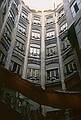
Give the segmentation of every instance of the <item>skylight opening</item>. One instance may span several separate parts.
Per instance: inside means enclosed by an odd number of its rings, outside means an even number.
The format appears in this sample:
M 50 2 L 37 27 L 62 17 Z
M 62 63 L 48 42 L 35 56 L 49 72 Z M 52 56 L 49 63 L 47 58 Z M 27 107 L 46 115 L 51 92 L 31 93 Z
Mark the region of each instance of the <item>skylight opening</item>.
M 29 8 L 37 10 L 43 10 L 54 9 L 54 7 L 61 3 L 62 3 L 63 0 L 23 0 L 25 4 L 29 6 Z

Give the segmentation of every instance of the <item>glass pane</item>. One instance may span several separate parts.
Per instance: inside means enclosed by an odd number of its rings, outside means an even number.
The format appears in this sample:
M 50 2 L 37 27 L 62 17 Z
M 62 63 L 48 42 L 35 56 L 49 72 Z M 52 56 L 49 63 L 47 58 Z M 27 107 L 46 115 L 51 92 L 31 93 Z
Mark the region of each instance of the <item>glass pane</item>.
M 30 53 L 33 53 L 33 48 L 30 48 Z
M 76 14 L 78 12 L 79 8 L 77 4 L 78 3 L 75 3 L 74 7 Z
M 36 48 L 34 48 L 34 55 L 36 52 Z
M 37 53 L 39 56 L 39 49 L 37 49 Z

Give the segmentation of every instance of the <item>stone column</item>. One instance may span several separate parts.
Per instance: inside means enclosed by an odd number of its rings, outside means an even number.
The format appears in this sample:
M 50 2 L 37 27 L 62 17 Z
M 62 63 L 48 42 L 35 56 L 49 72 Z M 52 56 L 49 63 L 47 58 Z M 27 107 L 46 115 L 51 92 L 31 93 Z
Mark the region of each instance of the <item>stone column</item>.
M 20 3 L 19 9 L 19 13 L 16 17 L 16 19 L 15 23 L 16 23 L 14 28 L 12 32 L 12 38 L 11 45 L 9 49 L 8 53 L 5 64 L 5 68 L 8 69 L 9 69 L 9 66 L 10 64 L 13 51 L 16 39 L 16 34 L 18 25 L 21 12 L 22 8 L 22 5 Z
M 14 0 L 11 0 L 10 4 L 5 16 L 4 22 L 1 29 L 0 35 L 0 39 L 1 39 L 3 31 L 4 31 L 4 28 L 6 24 L 7 18 L 8 20 L 8 15 L 11 8 L 11 6 Z M 0 10 L 3 11 L 1 10 L 2 8 L 2 6 L 1 8 Z
M 42 25 L 41 38 L 41 85 L 42 89 L 45 89 L 45 32 L 44 25 L 45 27 L 44 18 L 44 12 L 42 10 Z
M 74 21 L 73 18 L 70 6 L 69 1 L 70 0 L 63 0 L 64 6 L 64 10 L 66 14 L 67 24 L 68 22 L 68 28 L 72 25 Z
M 58 51 L 59 61 L 60 73 L 60 77 L 62 85 L 62 89 L 65 90 L 66 90 L 64 79 L 63 65 L 63 62 L 61 53 L 61 49 L 59 35 L 59 27 L 57 21 L 57 13 L 55 19 L 56 28 L 56 32 L 57 44 Z
M 25 53 L 24 64 L 23 68 L 22 77 L 24 79 L 26 79 L 27 70 L 28 56 L 30 44 L 31 35 L 32 21 L 32 13 L 30 13 L 29 16 L 29 25 L 27 29 L 28 33 L 27 35 L 28 35 L 26 43 L 26 49 Z
M 56 34 L 57 40 L 58 52 L 59 60 L 60 74 L 60 78 L 61 76 L 60 80 L 61 78 L 62 90 L 64 90 L 65 92 L 66 88 L 64 80 L 64 76 L 63 67 L 63 62 L 61 53 L 61 49 L 59 35 L 59 27 L 57 21 L 57 13 L 56 15 L 56 20 L 55 18 L 56 28 Z M 65 113 L 64 111 L 65 116 L 65 120 L 70 120 L 69 115 L 69 109 L 65 109 Z

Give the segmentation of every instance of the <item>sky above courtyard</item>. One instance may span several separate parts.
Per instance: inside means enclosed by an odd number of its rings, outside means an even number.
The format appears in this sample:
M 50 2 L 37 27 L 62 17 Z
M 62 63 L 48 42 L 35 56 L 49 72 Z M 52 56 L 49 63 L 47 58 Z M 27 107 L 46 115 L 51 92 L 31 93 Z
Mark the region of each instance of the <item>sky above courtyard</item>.
M 55 6 L 56 6 L 62 2 L 64 0 L 23 0 L 27 6 L 28 5 L 31 9 L 43 10 L 48 9 L 54 9 L 54 4 L 55 2 Z

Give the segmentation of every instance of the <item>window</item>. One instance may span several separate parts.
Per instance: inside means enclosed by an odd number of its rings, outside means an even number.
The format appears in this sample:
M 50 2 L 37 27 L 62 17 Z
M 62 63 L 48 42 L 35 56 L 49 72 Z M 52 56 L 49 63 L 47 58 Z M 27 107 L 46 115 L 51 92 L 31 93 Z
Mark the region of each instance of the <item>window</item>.
M 40 21 L 40 17 L 38 16 L 34 16 L 34 20 Z
M 64 14 L 64 10 L 61 10 L 58 14 L 58 18 L 60 19 Z
M 8 17 L 14 25 L 15 22 L 15 16 L 13 12 L 11 11 L 13 10 L 9 11 Z
M 16 14 L 18 14 L 18 7 L 15 1 L 13 1 L 11 8 L 14 12 Z
M 14 3 L 17 7 L 19 4 L 19 0 L 14 0 Z
M 53 23 L 54 19 L 53 20 L 53 15 L 50 15 L 46 17 L 46 23 L 48 24 Z
M 54 68 L 56 69 L 47 70 L 47 80 L 51 80 L 52 81 L 58 79 L 59 79 L 59 75 L 58 68 Z
M 28 12 L 27 7 L 26 9 L 23 5 L 22 7 L 22 12 L 27 16 L 28 16 Z
M 12 61 L 10 66 L 10 70 L 13 72 L 20 74 L 21 74 L 21 65 L 20 65 L 17 63 Z
M 40 39 L 38 38 L 40 38 L 40 34 L 38 33 L 32 32 L 32 38 Z
M 6 14 L 6 5 L 5 5 L 3 10 L 3 14 L 2 18 L 3 22 Z M 0 0 L 0 2 L 1 2 L 1 1 Z
M 65 31 L 67 28 L 67 23 L 66 23 L 64 24 L 60 27 L 60 31 L 61 29 L 60 33 L 61 32 Z
M 7 51 L 8 51 L 10 46 L 11 40 L 7 33 L 3 33 L 3 35 L 1 39 L 1 43 L 2 45 L 6 50 Z
M 33 80 L 39 80 L 40 76 L 39 75 L 39 70 L 37 69 L 29 68 L 31 69 L 27 69 L 27 78 Z
M 67 37 L 63 39 L 62 44 L 62 50 L 66 50 L 70 45 L 70 43 L 68 39 L 67 38 Z
M 45 22 L 48 24 L 53 23 L 54 20 L 53 19 L 49 19 Z
M 11 32 L 7 26 L 5 26 L 4 33 L 8 36 L 12 35 L 11 34 Z
M 0 63 L 4 63 L 5 59 L 5 56 L 1 50 L 0 52 Z
M 18 30 L 25 35 L 26 35 L 26 28 L 22 27 L 23 26 L 18 25 Z
M 4 41 L 6 45 L 8 45 L 9 48 L 11 41 L 12 40 L 8 37 L 7 33 L 4 33 L 3 36 L 3 40 L 4 38 L 3 42 Z
M 72 61 L 72 62 L 69 63 L 65 65 L 65 71 L 64 69 L 65 73 L 65 76 L 67 76 L 71 74 L 76 72 L 77 70 L 76 63 Z
M 21 15 L 21 17 L 27 19 L 27 15 L 26 14 L 22 12 Z
M 47 57 L 53 56 L 57 54 L 57 50 L 56 46 L 48 48 L 47 49 L 46 53 Z
M 74 8 L 76 13 L 77 13 L 79 9 L 77 3 L 75 3 Z
M 55 31 L 50 31 L 52 32 L 48 32 L 47 35 L 48 38 L 53 37 L 55 37 Z
M 11 42 L 11 41 L 10 37 L 11 33 L 6 27 L 3 34 L 3 38 L 6 45 L 7 44 L 9 46 Z
M 11 41 L 10 37 L 11 39 L 11 32 L 7 26 L 6 25 L 4 31 L 3 36 L 7 43 L 8 44 L 10 45 Z
M 2 45 L 5 49 L 7 52 L 9 50 L 9 46 L 6 41 L 5 42 L 3 38 L 1 38 L 1 43 Z
M 53 15 L 50 15 L 46 17 L 47 20 L 53 18 Z
M 36 24 L 40 24 L 40 21 L 39 20 L 35 20 L 34 18 L 33 23 Z
M 81 9 L 81 1 L 79 0 L 75 0 L 71 7 L 71 9 L 73 17 L 75 17 L 77 12 Z
M 16 48 L 21 51 L 24 51 L 24 44 L 18 41 L 16 41 Z
M 40 49 L 36 48 L 30 47 L 30 56 L 33 57 L 39 58 L 40 56 Z

